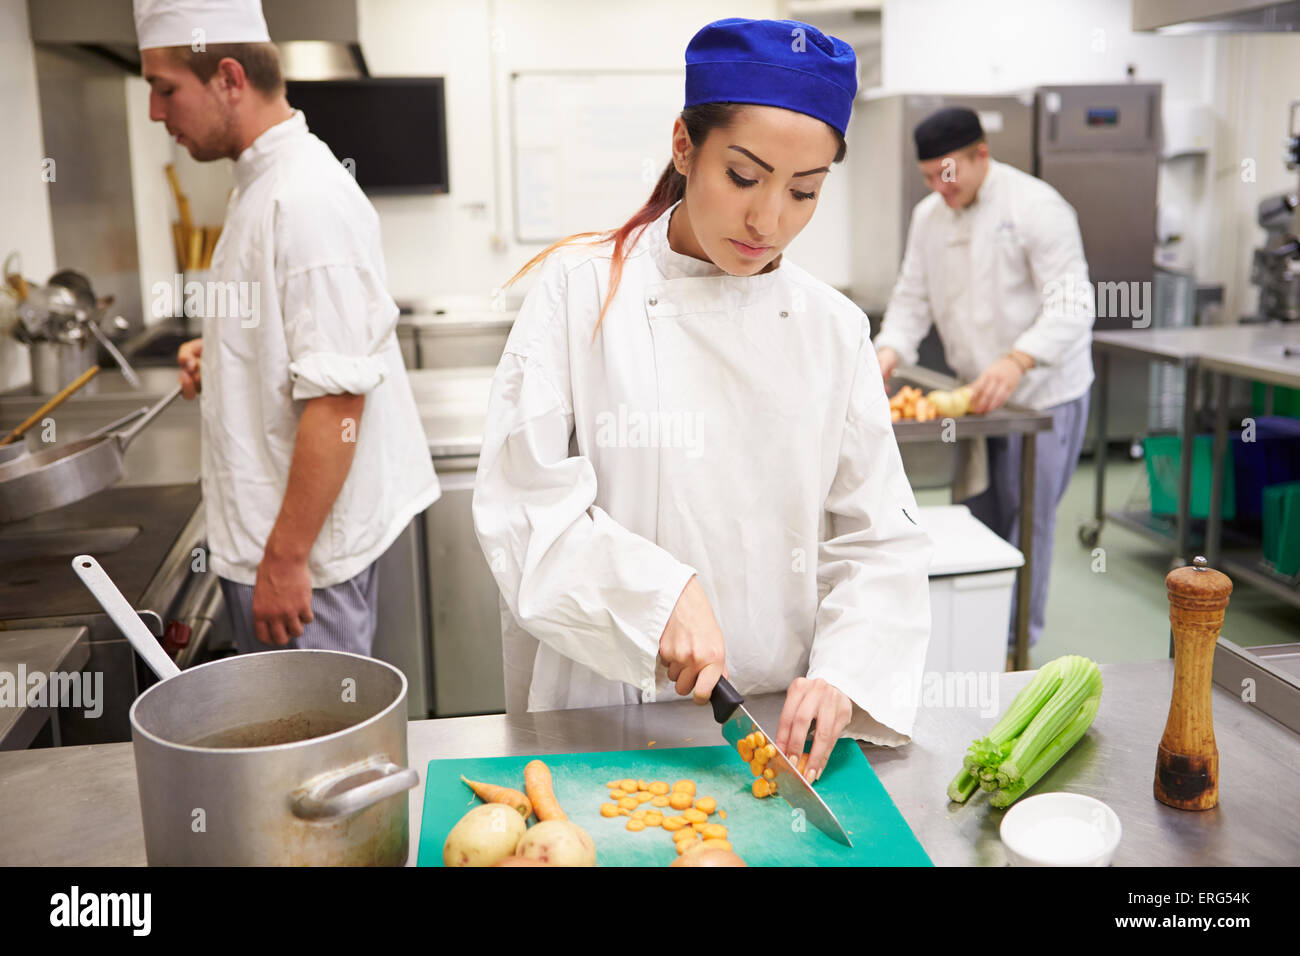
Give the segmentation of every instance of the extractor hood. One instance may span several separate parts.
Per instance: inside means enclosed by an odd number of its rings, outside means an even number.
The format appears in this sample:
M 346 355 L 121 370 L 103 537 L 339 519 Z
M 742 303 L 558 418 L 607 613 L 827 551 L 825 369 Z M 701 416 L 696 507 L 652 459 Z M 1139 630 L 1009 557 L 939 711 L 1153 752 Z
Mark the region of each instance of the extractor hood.
M 1300 30 L 1300 1 L 1282 2 L 1259 0 L 1132 0 L 1132 27 L 1134 31 L 1158 32 L 1163 34 L 1287 32 Z
M 291 80 L 352 79 L 369 75 L 360 42 L 358 0 L 261 0 L 269 34 L 280 50 L 284 76 Z M 139 72 L 140 60 L 134 25 L 132 0 L 27 0 L 33 42 L 40 44 L 74 46 L 89 50 L 133 72 Z

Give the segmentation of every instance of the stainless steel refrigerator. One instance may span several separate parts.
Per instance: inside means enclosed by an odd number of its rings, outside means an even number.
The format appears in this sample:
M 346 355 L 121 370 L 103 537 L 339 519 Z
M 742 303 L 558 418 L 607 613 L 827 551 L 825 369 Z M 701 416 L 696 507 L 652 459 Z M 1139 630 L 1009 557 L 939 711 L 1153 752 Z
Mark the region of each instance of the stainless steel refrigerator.
M 1162 137 L 1161 84 L 1123 84 L 1040 87 L 1036 92 L 1036 175 L 1053 186 L 1076 210 L 1092 285 L 1097 294 L 1096 331 L 1156 326 L 1154 271 L 1157 181 Z M 1111 439 L 1135 446 L 1147 432 L 1150 418 L 1150 366 L 1145 361 L 1113 358 L 1107 432 Z M 1095 445 L 1096 422 L 1090 415 L 1087 445 Z

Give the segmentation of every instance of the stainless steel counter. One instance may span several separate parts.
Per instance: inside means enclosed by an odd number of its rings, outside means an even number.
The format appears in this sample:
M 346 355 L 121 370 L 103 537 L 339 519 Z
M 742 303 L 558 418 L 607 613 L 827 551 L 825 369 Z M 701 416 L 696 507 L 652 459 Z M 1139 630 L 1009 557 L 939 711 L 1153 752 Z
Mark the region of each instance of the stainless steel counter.
M 1216 427 L 1212 472 L 1216 481 L 1221 480 L 1229 410 L 1228 376 L 1236 376 L 1282 386 L 1300 387 L 1300 325 L 1276 323 L 1095 332 L 1093 338 L 1096 355 L 1098 421 L 1104 423 L 1111 376 L 1111 354 L 1133 356 L 1172 364 L 1182 371 L 1184 409 L 1178 435 L 1186 445 L 1197 430 L 1197 409 L 1202 373 L 1212 373 L 1215 379 Z M 1193 455 L 1180 455 L 1177 512 L 1171 521 L 1149 513 L 1105 508 L 1106 455 L 1096 457 L 1093 517 L 1079 526 L 1080 540 L 1089 548 L 1095 547 L 1106 522 L 1111 521 L 1172 550 L 1173 566 L 1187 564 L 1196 551 L 1204 551 L 1211 562 L 1237 578 L 1243 578 L 1292 604 L 1300 605 L 1300 594 L 1286 581 L 1257 569 L 1258 548 L 1248 556 L 1218 556 L 1221 528 L 1221 492 L 1218 483 L 1211 488 L 1211 508 L 1203 537 L 1194 533 L 1190 512 L 1193 477 Z M 1098 440 L 1105 442 L 1104 426 Z
M 1300 327 L 1281 323 L 1268 324 L 1101 331 L 1093 333 L 1093 344 L 1106 351 L 1184 364 L 1193 363 L 1206 358 L 1254 357 L 1286 345 L 1300 348 Z
M 28 747 L 49 720 L 57 720 L 57 706 L 31 707 L 27 706 L 27 684 L 19 678 L 21 674 L 75 673 L 81 671 L 89 659 L 89 628 L 81 626 L 30 630 L 0 631 L 0 673 L 11 675 L 20 698 L 9 705 L 0 705 L 0 750 L 15 750 Z
M 1155 801 L 1152 790 L 1156 748 L 1164 727 L 1172 684 L 1172 662 L 1161 660 L 1102 666 L 1105 683 L 1101 710 L 1091 731 L 1033 791 L 1065 790 L 1091 795 L 1108 803 L 1120 817 L 1124 831 L 1114 864 L 1150 866 L 1229 865 L 1295 865 L 1300 863 L 1300 820 L 1292 810 L 1300 784 L 1300 739 L 1217 685 L 1214 690 L 1215 728 L 1221 759 L 1220 807 L 1201 813 L 1174 810 Z M 0 753 L 0 816 L 9 832 L 0 845 L 0 865 L 40 863 L 50 865 L 142 865 L 145 856 L 130 746 L 113 744 L 86 748 Z M 410 765 L 419 771 L 422 783 L 410 793 L 411 837 L 410 866 L 415 862 L 427 764 L 430 759 L 626 749 L 713 745 L 722 742 L 709 710 L 685 701 L 651 705 L 411 722 L 408 740 Z M 910 745 L 894 749 L 866 746 L 863 751 L 902 814 L 936 865 L 1004 865 L 1008 860 L 996 832 L 1001 816 L 980 795 L 964 806 L 951 805 L 944 794 L 969 742 L 989 729 L 997 716 L 981 717 L 979 707 L 922 706 Z M 998 714 L 1031 676 L 1029 672 L 999 675 Z M 759 721 L 776 723 L 782 696 L 765 695 L 749 702 Z
M 477 456 L 480 450 L 494 366 L 475 366 L 462 368 L 408 370 L 408 376 L 425 431 L 431 455 L 436 459 Z

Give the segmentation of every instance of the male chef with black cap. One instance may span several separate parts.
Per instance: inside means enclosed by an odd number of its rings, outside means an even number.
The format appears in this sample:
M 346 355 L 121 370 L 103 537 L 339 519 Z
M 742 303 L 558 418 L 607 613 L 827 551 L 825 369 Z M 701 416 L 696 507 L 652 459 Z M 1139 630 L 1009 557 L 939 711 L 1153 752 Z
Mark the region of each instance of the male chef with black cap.
M 1075 211 L 1049 184 L 992 158 L 977 113 L 964 107 L 947 107 L 926 118 L 914 131 L 919 167 L 931 192 L 913 210 L 903 263 L 875 344 L 882 372 L 887 379 L 900 363 L 916 364 L 919 344 L 933 324 L 943 344 L 946 360 L 961 379 L 972 384 L 971 411 L 989 412 L 1009 402 L 1052 414 L 1053 428 L 1037 437 L 1029 643 L 1036 643 L 1043 627 L 1057 507 L 1077 464 L 1086 425 L 1092 376 L 1091 349 L 1094 302 Z M 1019 540 L 1020 436 L 988 438 L 986 468 L 966 469 L 953 492 L 979 519 L 1011 543 Z
M 200 397 L 202 428 L 202 484 L 212 569 L 218 574 L 240 652 L 288 647 L 371 653 L 378 622 L 378 560 L 408 524 L 441 493 L 395 335 L 398 310 L 387 290 L 377 214 L 354 180 L 287 100 L 276 47 L 270 42 L 259 0 L 134 0 L 143 75 L 150 85 L 150 113 L 197 161 L 232 159 L 235 184 L 212 262 L 210 287 L 237 290 L 204 307 L 203 335 L 180 349 L 181 381 L 186 398 Z

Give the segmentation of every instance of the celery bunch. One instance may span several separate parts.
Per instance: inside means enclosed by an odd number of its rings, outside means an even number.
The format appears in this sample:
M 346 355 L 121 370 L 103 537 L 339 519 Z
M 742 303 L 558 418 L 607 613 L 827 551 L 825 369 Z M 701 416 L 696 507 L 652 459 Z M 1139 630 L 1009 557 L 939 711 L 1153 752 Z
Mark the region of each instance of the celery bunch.
M 947 788 L 948 797 L 955 802 L 965 802 L 977 788 L 989 792 L 992 805 L 1005 808 L 1025 793 L 1083 736 L 1097 714 L 1102 690 L 1101 674 L 1095 662 L 1077 655 L 1066 655 L 1043 665 L 1030 683 L 1018 695 L 988 735 L 971 743 L 960 771 Z

